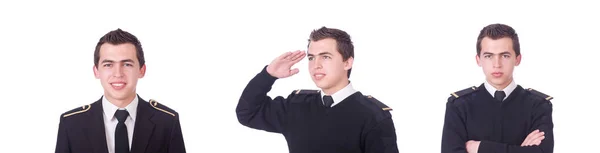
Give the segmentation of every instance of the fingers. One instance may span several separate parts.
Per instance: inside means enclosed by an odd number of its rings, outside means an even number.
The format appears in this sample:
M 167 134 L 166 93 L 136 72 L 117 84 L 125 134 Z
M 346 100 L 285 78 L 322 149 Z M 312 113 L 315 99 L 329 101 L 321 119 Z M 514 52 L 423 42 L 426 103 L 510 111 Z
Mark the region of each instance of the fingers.
M 538 140 L 540 143 L 542 139 L 543 141 L 544 136 L 544 132 L 540 132 L 539 130 L 535 130 L 528 135 L 524 141 L 521 146 L 528 146 L 535 145 Z M 539 145 L 539 143 L 536 144 Z
M 290 76 L 294 75 L 298 73 L 299 73 L 299 69 L 297 68 L 293 68 L 295 69 L 290 70 Z
M 288 52 L 284 53 L 277 58 L 278 60 L 282 60 L 287 59 L 292 55 L 292 52 Z
M 521 145 L 522 146 L 528 146 L 533 138 L 533 136 L 539 132 L 539 130 L 535 130 L 529 134 L 528 135 L 525 139 Z
M 530 145 L 530 146 L 534 145 L 538 145 L 539 146 L 540 145 L 542 140 L 545 139 L 545 136 L 541 136 L 537 138 L 532 140 L 531 144 Z
M 298 51 L 300 52 L 296 52 L 292 55 L 293 57 L 291 59 L 293 63 L 296 63 L 300 61 L 305 57 L 306 57 L 306 53 L 303 51 Z

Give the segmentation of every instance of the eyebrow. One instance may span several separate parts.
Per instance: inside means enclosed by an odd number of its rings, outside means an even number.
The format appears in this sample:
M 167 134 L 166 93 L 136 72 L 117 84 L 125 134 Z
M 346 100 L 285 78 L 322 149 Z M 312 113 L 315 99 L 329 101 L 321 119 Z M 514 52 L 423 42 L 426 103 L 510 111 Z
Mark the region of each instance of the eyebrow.
M 510 56 L 510 52 L 509 51 L 505 51 L 497 54 L 502 55 L 509 54 Z M 483 55 L 495 55 L 493 53 L 489 52 L 484 52 Z
M 329 52 L 322 52 L 317 55 L 333 55 Z M 310 54 L 310 53 L 306 56 L 314 56 L 314 54 Z
M 115 63 L 115 61 L 113 60 L 104 59 L 101 63 Z M 131 59 L 127 59 L 119 61 L 122 63 L 129 62 L 133 63 L 134 61 Z

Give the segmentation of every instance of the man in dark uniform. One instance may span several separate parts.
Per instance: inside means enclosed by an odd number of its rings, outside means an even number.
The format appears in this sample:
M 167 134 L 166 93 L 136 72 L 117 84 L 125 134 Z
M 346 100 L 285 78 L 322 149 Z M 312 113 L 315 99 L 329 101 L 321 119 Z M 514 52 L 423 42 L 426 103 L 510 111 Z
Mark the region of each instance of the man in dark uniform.
M 285 98 L 281 96 L 272 98 L 267 95 L 275 81 L 280 78 L 285 78 L 298 73 L 298 69 L 290 69 L 293 65 L 303 59 L 307 53 L 303 51 L 287 52 L 275 59 L 251 80 L 244 90 L 239 100 L 236 110 L 239 122 L 245 126 L 256 129 L 283 134 L 286 139 L 290 153 L 384 153 L 398 153 L 394 124 L 390 113 L 391 109 L 373 97 L 355 90 L 349 80 L 354 56 L 353 45 L 349 35 L 344 31 L 337 29 L 323 27 L 310 33 L 308 49 L 309 70 L 312 80 L 322 90 L 295 90 Z
M 452 93 L 447 102 L 441 149 L 443 153 L 552 153 L 554 144 L 551 97 L 531 88 L 526 89 L 515 83 L 513 76 L 514 67 L 519 65 L 521 58 L 518 36 L 513 28 L 504 24 L 492 24 L 483 28 L 478 36 L 476 61 L 483 70 L 485 75 L 486 81 L 479 86 L 474 86 Z
M 144 153 L 148 152 L 175 153 L 185 153 L 185 148 L 178 113 L 164 105 L 160 104 L 156 101 L 151 99 L 147 102 L 136 94 L 136 85 L 138 80 L 144 76 L 146 68 L 143 51 L 139 40 L 133 35 L 119 28 L 104 35 L 97 44 L 94 55 L 94 65 L 93 70 L 96 78 L 99 79 L 104 90 L 104 95 L 94 103 L 76 108 L 61 114 L 55 153 Z

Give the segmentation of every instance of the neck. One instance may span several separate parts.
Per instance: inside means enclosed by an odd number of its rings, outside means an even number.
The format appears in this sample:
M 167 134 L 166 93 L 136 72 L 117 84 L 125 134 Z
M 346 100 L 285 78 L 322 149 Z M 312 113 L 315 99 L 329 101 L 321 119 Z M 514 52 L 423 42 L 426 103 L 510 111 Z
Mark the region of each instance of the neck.
M 497 90 L 505 89 L 511 82 L 512 84 L 513 78 L 511 77 L 509 81 L 508 81 L 503 84 L 494 84 L 490 82 L 492 81 L 488 81 L 490 85 L 491 85 Z
M 132 96 L 124 99 L 117 99 L 110 97 L 106 97 L 107 100 L 114 105 L 120 108 L 124 108 L 132 102 L 135 97 L 136 96 Z
M 343 83 L 338 83 L 338 84 L 332 87 L 326 89 L 324 88 L 322 89 L 326 96 L 327 95 L 331 95 L 337 92 L 345 87 L 349 84 L 349 81 L 347 80 L 343 81 L 341 82 Z

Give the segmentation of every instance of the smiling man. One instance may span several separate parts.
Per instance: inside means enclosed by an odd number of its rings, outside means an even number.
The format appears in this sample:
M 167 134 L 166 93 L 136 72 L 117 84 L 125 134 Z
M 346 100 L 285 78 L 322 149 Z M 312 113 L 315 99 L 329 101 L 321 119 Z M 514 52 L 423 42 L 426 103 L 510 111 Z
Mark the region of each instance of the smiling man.
M 394 153 L 398 152 L 394 124 L 388 107 L 373 97 L 364 95 L 353 88 L 349 79 L 354 57 L 354 48 L 349 35 L 344 31 L 337 29 L 323 27 L 311 33 L 307 53 L 303 51 L 287 52 L 276 58 L 251 80 L 244 90 L 239 100 L 236 110 L 239 122 L 245 126 L 256 129 L 283 134 L 286 139 L 290 153 Z M 277 79 L 289 77 L 298 73 L 298 69 L 290 69 L 294 65 L 308 55 L 308 66 L 312 81 L 322 90 L 295 90 L 285 98 L 281 96 L 270 98 L 267 94 Z
M 504 24 L 491 24 L 482 29 L 478 37 L 476 46 L 477 50 L 476 61 L 483 70 L 485 77 L 485 82 L 478 87 L 474 86 L 452 93 L 446 104 L 445 121 L 443 128 L 443 132 L 441 149 L 443 153 L 552 153 L 554 144 L 551 97 L 531 88 L 526 89 L 516 84 L 513 75 L 514 68 L 520 64 L 521 58 L 520 46 L 518 36 L 513 28 Z
M 104 91 L 104 95 L 94 103 L 76 108 L 61 115 L 55 153 L 144 153 L 149 152 L 172 153 L 186 153 L 181 130 L 178 113 L 152 99 L 148 102 L 139 97 L 136 92 L 137 81 L 145 75 L 146 68 L 144 56 L 141 44 L 135 36 L 118 28 L 104 35 L 97 44 L 94 54 L 94 63 L 93 70 L 95 77 L 99 79 Z

